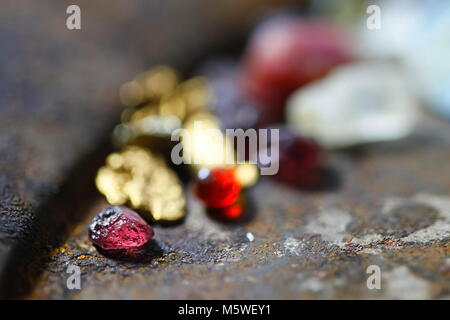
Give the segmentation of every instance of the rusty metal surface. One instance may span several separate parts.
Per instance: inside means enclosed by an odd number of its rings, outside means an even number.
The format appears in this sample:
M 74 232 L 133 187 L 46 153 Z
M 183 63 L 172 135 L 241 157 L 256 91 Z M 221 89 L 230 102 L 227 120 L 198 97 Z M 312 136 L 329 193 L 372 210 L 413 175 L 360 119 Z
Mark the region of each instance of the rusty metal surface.
M 185 69 L 195 57 L 235 36 L 249 25 L 252 19 L 260 14 L 254 5 L 257 1 L 220 1 L 212 3 L 204 0 L 176 1 L 73 1 L 57 1 L 5 0 L 0 3 L 0 244 L 0 297 L 22 296 L 37 276 L 37 271 L 26 266 L 64 239 L 66 233 L 81 217 L 73 214 L 72 194 L 91 189 L 87 188 L 104 151 L 98 147 L 107 136 L 119 113 L 117 91 L 120 84 L 155 63 L 170 63 Z M 70 3 L 80 5 L 82 13 L 82 31 L 70 31 L 66 29 L 66 9 Z M 89 198 L 83 193 L 78 202 L 89 202 Z M 269 0 L 265 4 L 275 3 Z
M 328 166 L 336 173 L 333 182 L 316 191 L 297 190 L 278 184 L 267 178 L 262 179 L 247 195 L 255 204 L 246 220 L 235 224 L 225 224 L 206 214 L 201 206 L 188 190 L 188 216 L 184 222 L 175 226 L 155 226 L 156 238 L 149 246 L 147 256 L 139 261 L 118 261 L 102 256 L 87 240 L 87 226 L 91 218 L 107 204 L 100 196 L 94 196 L 91 202 L 76 213 L 85 217 L 63 245 L 53 250 L 47 260 L 37 260 L 35 266 L 42 269 L 42 274 L 28 298 L 89 299 L 93 298 L 224 299 L 266 299 L 327 298 L 450 299 L 450 124 L 429 115 L 424 115 L 420 126 L 411 137 L 402 141 L 372 145 L 343 152 L 329 153 Z M 65 269 L 70 263 L 82 268 L 82 290 L 67 290 Z M 367 276 L 366 270 L 369 265 L 379 265 L 382 273 L 381 290 L 369 290 L 366 285 Z M 253 233 L 254 241 L 246 237 L 247 232 Z
M 426 114 L 413 136 L 402 141 L 374 145 L 329 155 L 330 181 L 322 190 L 309 191 L 292 189 L 265 178 L 247 193 L 252 205 L 246 218 L 239 223 L 227 224 L 213 219 L 190 194 L 187 186 L 189 214 L 181 224 L 169 226 L 155 225 L 157 238 L 148 246 L 147 256 L 138 261 L 118 261 L 102 256 L 87 240 L 87 226 L 91 218 L 107 204 L 94 188 L 93 178 L 96 170 L 102 163 L 109 146 L 102 142 L 116 116 L 118 85 L 156 61 L 171 62 L 181 66 L 207 49 L 246 27 L 253 4 L 262 0 L 237 2 L 235 7 L 225 0 L 208 7 L 209 1 L 170 1 L 149 2 L 144 1 L 70 1 L 83 7 L 84 33 L 69 32 L 64 27 L 67 2 L 16 0 L 1 2 L 0 19 L 1 69 L 0 78 L 0 297 L 81 299 L 92 298 L 350 298 L 450 298 L 450 124 Z M 71 291 L 66 288 L 67 268 L 72 263 L 82 268 L 82 289 Z M 366 267 L 377 264 L 382 269 L 382 290 L 367 290 Z M 170 15 L 181 11 L 185 14 L 174 23 L 167 23 Z M 254 236 L 254 241 L 248 240 L 248 231 Z

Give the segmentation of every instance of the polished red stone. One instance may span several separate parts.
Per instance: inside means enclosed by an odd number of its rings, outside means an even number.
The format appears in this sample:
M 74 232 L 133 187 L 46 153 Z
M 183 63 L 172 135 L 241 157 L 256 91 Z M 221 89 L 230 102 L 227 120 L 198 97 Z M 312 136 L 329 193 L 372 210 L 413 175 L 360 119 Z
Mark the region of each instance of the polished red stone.
M 351 60 L 350 48 L 343 36 L 336 28 L 323 22 L 308 20 L 301 17 L 291 16 L 280 16 L 268 20 L 256 29 L 248 45 L 244 55 L 242 75 L 243 87 L 249 97 L 254 99 L 262 109 L 262 121 L 269 124 L 282 120 L 284 113 L 284 103 L 289 94 L 299 87 L 323 76 L 331 69 L 337 65 Z
M 142 246 L 148 242 L 154 235 L 154 231 L 140 215 L 134 211 L 125 207 L 119 206 L 112 206 L 105 209 L 95 217 L 89 227 L 89 235 L 90 239 L 95 245 L 104 250 L 115 250 L 137 248 Z
M 205 203 L 207 207 L 214 208 L 220 208 L 229 206 L 235 203 L 239 196 L 242 187 L 236 178 L 234 169 L 221 168 L 208 169 L 204 168 L 199 171 L 196 182 L 194 187 L 196 195 Z

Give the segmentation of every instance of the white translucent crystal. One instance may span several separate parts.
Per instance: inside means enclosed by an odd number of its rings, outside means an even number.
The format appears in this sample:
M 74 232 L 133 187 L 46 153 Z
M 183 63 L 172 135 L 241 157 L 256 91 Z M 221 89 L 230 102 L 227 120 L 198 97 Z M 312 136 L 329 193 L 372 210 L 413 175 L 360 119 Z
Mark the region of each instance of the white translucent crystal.
M 365 143 L 398 139 L 406 136 L 414 129 L 418 116 L 418 109 L 416 105 L 416 100 L 412 95 L 407 82 L 401 70 L 390 64 L 366 62 L 347 65 L 337 68 L 325 78 L 298 90 L 290 97 L 287 103 L 287 120 L 289 125 L 300 134 L 309 136 L 314 138 L 325 147 L 330 148 L 345 147 Z

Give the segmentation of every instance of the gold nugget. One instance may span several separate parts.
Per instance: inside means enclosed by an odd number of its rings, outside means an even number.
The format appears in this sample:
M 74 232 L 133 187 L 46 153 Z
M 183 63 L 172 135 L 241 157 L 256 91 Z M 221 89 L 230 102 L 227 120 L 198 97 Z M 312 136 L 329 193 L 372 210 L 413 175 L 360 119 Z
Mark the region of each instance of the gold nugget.
M 207 79 L 203 77 L 198 76 L 189 79 L 179 84 L 176 88 L 175 95 L 181 98 L 185 106 L 186 111 L 186 115 L 190 115 L 199 112 L 206 112 L 210 110 L 210 106 L 212 102 L 213 98 L 212 90 L 209 83 Z
M 177 73 L 171 68 L 164 66 L 159 66 L 139 75 L 133 80 L 123 85 L 120 91 L 121 100 L 126 107 L 123 111 L 121 117 L 121 123 L 113 131 L 113 145 L 119 148 L 128 145 L 136 145 L 149 148 L 165 155 L 170 154 L 168 148 L 173 146 L 170 138 L 173 131 L 180 128 L 186 117 L 200 111 L 204 112 L 208 110 L 212 95 L 207 79 L 200 77 L 195 77 L 179 83 Z
M 106 160 L 106 165 L 100 168 L 97 174 L 96 181 L 96 185 L 99 191 L 106 196 L 107 201 L 111 204 L 116 205 L 122 205 L 128 203 L 135 209 L 141 209 L 149 212 L 154 220 L 173 221 L 183 218 L 185 214 L 185 203 L 182 185 L 177 176 L 165 163 L 163 158 L 157 156 L 148 150 L 137 146 L 130 146 L 119 152 L 110 154 Z

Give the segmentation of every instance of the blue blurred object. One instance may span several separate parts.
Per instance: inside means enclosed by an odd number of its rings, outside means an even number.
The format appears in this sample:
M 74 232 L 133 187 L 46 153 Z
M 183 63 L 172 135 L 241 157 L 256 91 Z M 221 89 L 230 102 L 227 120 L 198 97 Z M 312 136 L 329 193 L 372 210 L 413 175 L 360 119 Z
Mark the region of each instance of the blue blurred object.
M 437 87 L 435 91 L 431 94 L 431 105 L 435 111 L 444 116 L 450 119 L 450 74 L 446 81 L 441 82 L 439 87 Z
M 410 55 L 407 59 L 407 66 L 411 69 L 419 87 L 422 92 L 424 97 L 431 107 L 440 114 L 450 119 L 450 2 L 445 1 L 427 1 L 425 8 L 422 23 L 414 43 L 412 45 Z
M 450 58 L 450 1 L 432 0 L 410 0 L 388 1 L 380 0 L 373 3 L 379 6 L 381 11 L 381 30 L 369 30 L 366 26 L 367 16 L 364 16 L 356 33 L 355 50 L 363 59 L 388 60 L 395 60 L 403 64 L 410 75 L 410 79 L 417 92 L 432 109 L 441 115 L 450 118 Z

